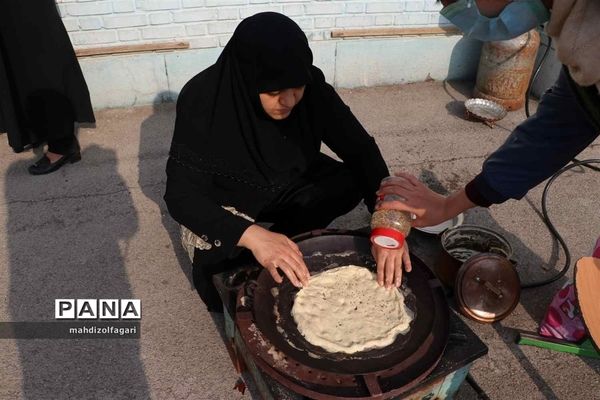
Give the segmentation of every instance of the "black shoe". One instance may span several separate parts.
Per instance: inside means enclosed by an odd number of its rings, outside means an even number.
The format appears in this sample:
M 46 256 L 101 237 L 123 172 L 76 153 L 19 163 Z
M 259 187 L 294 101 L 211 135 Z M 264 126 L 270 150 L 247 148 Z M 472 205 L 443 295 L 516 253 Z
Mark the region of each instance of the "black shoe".
M 73 152 L 63 156 L 54 163 L 50 162 L 49 158 L 45 155 L 33 165 L 29 166 L 28 170 L 30 174 L 35 175 L 41 175 L 50 173 L 55 171 L 59 169 L 67 163 L 75 163 L 81 160 L 81 156 L 80 152 Z

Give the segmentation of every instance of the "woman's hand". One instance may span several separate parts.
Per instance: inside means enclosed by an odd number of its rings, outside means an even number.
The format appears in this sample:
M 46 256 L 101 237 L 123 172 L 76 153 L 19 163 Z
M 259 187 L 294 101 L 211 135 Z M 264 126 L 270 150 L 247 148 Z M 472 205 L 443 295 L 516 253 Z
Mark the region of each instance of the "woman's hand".
M 446 205 L 446 197 L 434 192 L 412 175 L 403 173 L 396 173 L 394 177 L 388 177 L 383 179 L 376 195 L 386 198 L 376 205 L 376 209 L 395 209 L 414 213 L 416 218 L 411 225 L 418 227 L 430 226 L 438 224 L 448 219 Z
M 412 269 L 407 242 L 406 241 L 401 249 L 389 249 L 378 246 L 374 244 L 371 249 L 374 258 L 375 258 L 377 265 L 377 281 L 380 286 L 385 286 L 385 288 L 400 287 L 402 280 L 402 272 L 403 266 L 408 273 Z
M 294 286 L 299 287 L 307 285 L 310 274 L 306 265 L 303 260 L 302 254 L 296 244 L 284 235 L 272 232 L 257 225 L 251 225 L 243 234 L 237 244 L 252 251 L 253 255 L 260 264 L 269 271 L 273 278 L 278 284 L 284 280 L 277 270 L 278 269 L 282 270 Z

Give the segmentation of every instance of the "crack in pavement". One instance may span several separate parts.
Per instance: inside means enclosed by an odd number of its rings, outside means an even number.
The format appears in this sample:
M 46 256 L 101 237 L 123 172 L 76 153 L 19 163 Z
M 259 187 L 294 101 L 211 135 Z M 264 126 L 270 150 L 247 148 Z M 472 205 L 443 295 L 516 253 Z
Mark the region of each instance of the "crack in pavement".
M 109 196 L 120 193 L 127 192 L 131 193 L 132 190 L 140 190 L 144 188 L 157 186 L 162 185 L 166 183 L 166 181 L 162 181 L 155 183 L 142 185 L 131 187 L 126 187 L 120 190 L 108 192 L 89 194 L 71 195 L 52 197 L 42 199 L 28 200 L 13 200 L 4 203 L 0 203 L 0 206 L 8 206 L 16 204 L 33 204 L 47 202 L 51 202 L 59 200 L 83 199 L 95 197 L 100 197 Z
M 425 164 L 434 163 L 445 163 L 464 160 L 477 159 L 484 159 L 488 157 L 488 155 L 483 155 L 481 156 L 472 156 L 456 157 L 448 159 L 443 159 L 425 160 L 418 162 L 414 163 L 400 164 L 393 166 L 396 167 L 400 167 L 417 166 Z

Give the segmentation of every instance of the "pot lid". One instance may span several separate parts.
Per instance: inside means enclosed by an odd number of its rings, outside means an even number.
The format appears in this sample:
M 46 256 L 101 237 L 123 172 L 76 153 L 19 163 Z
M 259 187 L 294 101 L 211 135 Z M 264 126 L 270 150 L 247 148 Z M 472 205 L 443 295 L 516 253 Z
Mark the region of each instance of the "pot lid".
M 455 292 L 459 309 L 465 316 L 478 321 L 489 323 L 500 320 L 509 315 L 519 302 L 520 294 L 520 282 L 519 277 L 513 265 L 506 257 L 493 253 L 481 253 L 468 258 L 458 271 L 455 284 Z
M 600 259 L 591 257 L 585 257 L 578 260 L 575 270 L 575 284 L 577 297 L 580 309 L 584 322 L 592 340 L 598 348 L 600 344 Z

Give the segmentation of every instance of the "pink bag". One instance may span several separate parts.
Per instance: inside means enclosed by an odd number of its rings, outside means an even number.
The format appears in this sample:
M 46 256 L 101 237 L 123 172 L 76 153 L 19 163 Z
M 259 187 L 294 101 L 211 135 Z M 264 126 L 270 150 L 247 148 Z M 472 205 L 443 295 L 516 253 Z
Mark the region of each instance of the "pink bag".
M 550 303 L 548 310 L 540 326 L 539 333 L 542 336 L 551 337 L 564 340 L 571 342 L 577 342 L 585 338 L 586 334 L 585 327 L 579 309 L 578 310 L 574 284 L 569 282 L 559 290 Z M 593 257 L 600 258 L 600 238 L 598 238 L 593 253 Z
M 540 326 L 539 333 L 542 336 L 551 337 L 564 340 L 571 342 L 577 342 L 583 339 L 586 334 L 584 325 L 577 304 L 574 284 L 569 282 L 559 290 L 548 307 L 548 310 Z

